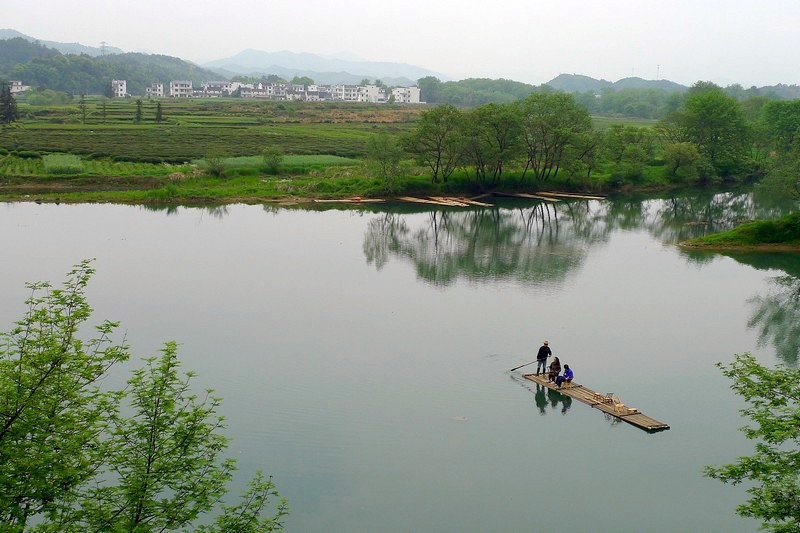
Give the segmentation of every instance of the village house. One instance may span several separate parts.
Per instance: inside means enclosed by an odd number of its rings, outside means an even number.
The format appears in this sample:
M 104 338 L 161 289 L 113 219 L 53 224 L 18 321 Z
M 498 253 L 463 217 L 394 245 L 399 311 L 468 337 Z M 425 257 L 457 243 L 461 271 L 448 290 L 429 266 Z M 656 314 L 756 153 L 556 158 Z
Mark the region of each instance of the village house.
M 128 96 L 127 88 L 127 84 L 126 80 L 112 80 L 111 84 L 112 92 L 112 97 L 117 98 L 124 98 Z
M 419 87 L 414 86 L 410 87 L 397 87 L 392 90 L 392 95 L 395 103 L 408 104 L 416 104 L 420 103 L 420 91 Z
M 146 88 L 146 96 L 150 98 L 155 97 L 164 97 L 164 83 L 157 82 L 152 84 Z
M 312 84 L 308 85 L 280 83 L 248 83 L 219 81 L 205 82 L 197 89 L 192 89 L 192 82 L 174 80 L 169 83 L 168 96 L 176 98 L 201 97 L 221 97 L 238 96 L 244 98 L 319 102 L 326 101 L 337 101 L 371 103 L 385 103 L 390 101 L 385 88 L 374 85 L 330 85 Z M 391 95 L 396 103 L 420 103 L 420 91 L 418 87 L 402 87 L 393 89 Z M 145 89 L 148 97 L 165 97 L 164 84 L 155 82 Z
M 189 98 L 193 96 L 192 81 L 172 80 L 174 81 L 170 81 L 169 88 L 169 96 L 176 98 Z
M 12 95 L 21 93 L 25 91 L 30 89 L 30 86 L 23 85 L 21 81 L 12 80 L 8 82 L 10 92 Z

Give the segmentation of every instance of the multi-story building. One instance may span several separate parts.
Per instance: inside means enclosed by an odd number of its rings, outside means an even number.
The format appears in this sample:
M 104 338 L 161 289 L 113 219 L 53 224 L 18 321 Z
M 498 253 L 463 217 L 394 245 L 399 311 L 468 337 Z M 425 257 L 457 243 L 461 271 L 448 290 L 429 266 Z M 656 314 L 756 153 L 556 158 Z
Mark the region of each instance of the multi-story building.
M 111 84 L 112 88 L 112 97 L 119 98 L 123 98 L 128 96 L 127 89 L 127 85 L 126 80 L 112 80 Z
M 232 91 L 230 82 L 220 81 L 214 81 L 210 82 L 206 82 L 202 84 L 200 89 L 194 91 L 195 96 L 208 97 L 216 97 L 229 96 Z
M 164 97 L 164 84 L 157 82 L 152 84 L 146 88 L 146 97 Z
M 192 81 L 174 80 L 170 81 L 169 90 L 169 96 L 176 98 L 189 98 L 193 96 Z
M 399 87 L 392 89 L 392 94 L 395 103 L 400 103 L 409 104 L 420 103 L 420 87 L 412 86 L 410 87 Z
M 356 102 L 358 101 L 359 86 L 355 85 L 336 85 L 331 87 L 332 99 L 345 101 Z
M 385 103 L 387 100 L 385 90 L 381 87 L 374 85 L 358 86 L 358 102 L 377 103 Z
M 8 82 L 9 88 L 11 94 L 16 94 L 21 93 L 31 88 L 29 86 L 23 85 L 21 81 L 13 80 Z

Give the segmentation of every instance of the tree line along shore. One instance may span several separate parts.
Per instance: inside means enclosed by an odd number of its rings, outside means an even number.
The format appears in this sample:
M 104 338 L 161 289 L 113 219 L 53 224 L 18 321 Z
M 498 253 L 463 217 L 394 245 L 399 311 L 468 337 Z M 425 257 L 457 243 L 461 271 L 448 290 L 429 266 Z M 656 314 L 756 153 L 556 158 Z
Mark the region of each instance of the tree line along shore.
M 3 123 L 0 138 L 0 199 L 8 201 L 34 198 L 43 201 L 101 201 L 131 203 L 215 203 L 272 201 L 302 198 L 393 197 L 412 194 L 437 195 L 557 189 L 590 193 L 762 183 L 789 195 L 800 196 L 800 141 L 800 100 L 738 101 L 714 84 L 699 82 L 688 91 L 680 106 L 662 121 L 593 116 L 568 93 L 538 92 L 511 103 L 459 108 L 448 104 L 436 106 L 408 106 L 329 103 L 247 101 L 241 99 L 121 100 L 82 96 L 67 103 L 29 104 L 0 97 L 0 115 Z

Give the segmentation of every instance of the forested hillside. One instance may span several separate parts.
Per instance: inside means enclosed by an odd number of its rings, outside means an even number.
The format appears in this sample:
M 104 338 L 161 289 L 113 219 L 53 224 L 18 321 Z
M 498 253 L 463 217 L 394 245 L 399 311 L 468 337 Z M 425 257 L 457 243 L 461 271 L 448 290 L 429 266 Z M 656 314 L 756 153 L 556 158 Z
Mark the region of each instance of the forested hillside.
M 4 73 L 9 73 L 15 65 L 25 63 L 38 58 L 45 59 L 54 57 L 61 54 L 56 50 L 48 48 L 39 44 L 30 42 L 22 38 L 18 37 L 5 40 L 0 40 L 0 76 Z
M 417 83 L 421 90 L 421 98 L 428 103 L 446 103 L 458 106 L 473 106 L 492 102 L 497 103 L 506 103 L 521 99 L 536 91 L 537 86 L 505 79 L 499 79 L 473 78 L 457 81 L 442 82 L 436 77 L 429 76 L 421 79 Z
M 219 75 L 178 58 L 161 55 L 151 55 L 135 53 L 115 54 L 97 57 L 82 55 L 62 54 L 55 50 L 19 38 L 0 40 L 0 79 L 20 80 L 27 85 L 71 93 L 102 94 L 106 93 L 112 79 L 125 79 L 130 94 L 143 94 L 146 87 L 155 82 L 168 82 L 172 80 L 190 80 L 197 83 L 219 79 Z

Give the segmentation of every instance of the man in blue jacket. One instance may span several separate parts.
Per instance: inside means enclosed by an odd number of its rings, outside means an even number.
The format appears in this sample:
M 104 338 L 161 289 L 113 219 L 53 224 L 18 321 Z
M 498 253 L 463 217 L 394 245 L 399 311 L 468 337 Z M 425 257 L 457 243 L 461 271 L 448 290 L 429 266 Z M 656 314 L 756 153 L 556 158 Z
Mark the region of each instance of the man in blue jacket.
M 561 388 L 563 383 L 566 382 L 568 383 L 572 381 L 574 376 L 572 369 L 570 368 L 568 364 L 564 365 L 564 373 L 556 378 L 556 383 L 559 389 Z

